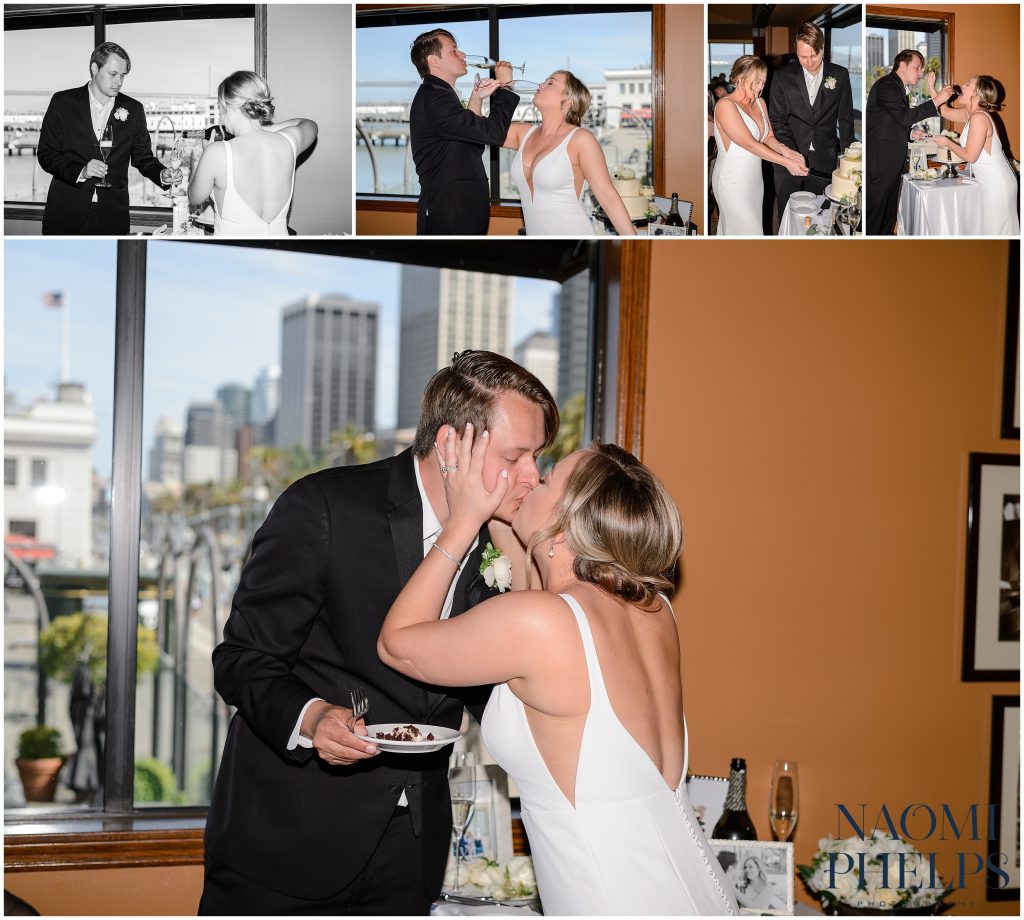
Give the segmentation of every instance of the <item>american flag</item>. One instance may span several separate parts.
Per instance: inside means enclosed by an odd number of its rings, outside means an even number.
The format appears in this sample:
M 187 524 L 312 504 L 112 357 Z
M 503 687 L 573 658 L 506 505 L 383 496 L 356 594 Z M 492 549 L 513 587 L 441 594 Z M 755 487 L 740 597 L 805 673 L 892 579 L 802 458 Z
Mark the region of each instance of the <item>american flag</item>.
M 59 309 L 63 307 L 63 299 L 64 295 L 62 291 L 52 291 L 42 294 L 42 300 L 44 305 L 49 308 L 55 308 Z

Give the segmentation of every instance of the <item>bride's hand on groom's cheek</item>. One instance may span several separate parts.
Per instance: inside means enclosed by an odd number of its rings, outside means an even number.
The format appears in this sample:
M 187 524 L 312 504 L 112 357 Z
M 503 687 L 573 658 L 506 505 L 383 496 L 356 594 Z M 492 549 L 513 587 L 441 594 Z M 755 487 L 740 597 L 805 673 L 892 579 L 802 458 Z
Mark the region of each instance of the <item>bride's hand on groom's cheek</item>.
M 450 428 L 445 442 L 443 466 L 450 472 L 443 475 L 451 522 L 466 524 L 470 531 L 475 531 L 494 514 L 508 491 L 509 482 L 506 469 L 501 471 L 491 489 L 484 480 L 484 467 L 489 447 L 489 434 L 486 430 L 477 435 L 471 423 L 467 425 L 463 437 L 457 439 L 454 429 Z

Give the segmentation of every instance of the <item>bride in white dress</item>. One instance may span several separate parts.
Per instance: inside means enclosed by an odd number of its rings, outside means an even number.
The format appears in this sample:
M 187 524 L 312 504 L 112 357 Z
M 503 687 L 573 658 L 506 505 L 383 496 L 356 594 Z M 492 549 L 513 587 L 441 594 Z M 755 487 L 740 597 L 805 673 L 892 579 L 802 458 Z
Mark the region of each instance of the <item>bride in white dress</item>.
M 952 122 L 965 125 L 958 142 L 942 135 L 931 138 L 937 145 L 951 150 L 967 162 L 973 164 L 973 174 L 981 190 L 982 224 L 981 234 L 986 235 L 1017 235 L 1021 231 L 1016 205 L 1018 186 L 1016 177 L 1007 159 L 990 113 L 998 110 L 998 87 L 990 76 L 979 75 L 962 84 L 957 108 L 944 103 L 940 109 L 940 114 Z
M 636 235 L 636 230 L 611 180 L 603 152 L 592 132 L 580 126 L 590 103 L 590 93 L 586 86 L 568 71 L 556 71 L 542 83 L 533 98 L 533 105 L 541 116 L 539 124 L 516 122 L 511 125 L 502 147 L 517 151 L 511 165 L 511 177 L 520 194 L 527 236 L 593 236 L 594 230 L 583 203 L 584 186 L 588 184 L 619 236 Z
M 766 82 L 767 68 L 763 61 L 753 55 L 743 55 L 735 61 L 728 81 L 736 87 L 733 93 L 719 100 L 714 110 L 714 137 L 718 148 L 712 179 L 712 187 L 719 210 L 717 236 L 763 236 L 762 211 L 764 192 L 761 165 L 763 160 L 782 165 L 794 176 L 805 176 L 808 172 L 804 158 L 800 153 L 785 146 L 775 138 L 761 93 Z
M 445 438 L 437 443 L 451 513 L 436 541 L 389 611 L 377 644 L 383 663 L 415 679 L 447 687 L 495 683 L 481 727 L 486 747 L 517 782 L 544 912 L 549 915 L 694 915 L 739 913 L 735 894 L 701 830 L 685 790 L 688 744 L 683 713 L 678 631 L 666 596 L 683 538 L 677 509 L 662 485 L 636 458 L 614 445 L 595 445 L 564 458 L 524 499 L 511 527 L 529 551 L 512 560 L 515 575 L 525 572 L 532 557 L 544 590 L 516 590 L 498 594 L 457 617 L 438 621 L 439 611 L 464 553 L 505 496 L 509 482 L 499 474 L 490 492 L 484 480 L 488 438 Z
M 274 105 L 269 87 L 264 79 L 252 72 L 239 70 L 223 81 L 218 90 L 218 106 L 221 124 L 234 136 L 231 140 L 208 142 L 192 175 L 188 190 L 190 204 L 196 208 L 212 197 L 215 215 L 214 234 L 237 237 L 286 236 L 288 215 L 293 193 L 297 157 L 311 146 L 317 137 L 317 124 L 309 119 L 297 118 L 273 124 Z

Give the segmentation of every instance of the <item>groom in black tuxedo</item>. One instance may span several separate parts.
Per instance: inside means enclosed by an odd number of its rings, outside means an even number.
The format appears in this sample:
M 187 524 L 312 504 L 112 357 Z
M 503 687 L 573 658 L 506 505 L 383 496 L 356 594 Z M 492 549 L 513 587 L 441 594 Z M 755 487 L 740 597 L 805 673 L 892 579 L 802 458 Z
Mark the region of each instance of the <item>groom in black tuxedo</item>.
M 215 688 L 236 712 L 229 729 L 206 825 L 206 874 L 199 914 L 424 915 L 440 892 L 453 825 L 446 777 L 450 746 L 428 754 L 379 753 L 365 733 L 365 723 L 417 723 L 459 728 L 465 703 L 483 705 L 490 688 L 450 690 L 418 683 L 384 666 L 376 652 L 377 637 L 388 609 L 441 532 L 448 515 L 440 446 L 453 426 L 460 434 L 468 421 L 491 436 L 483 476 L 493 482 L 507 468 L 510 485 L 505 499 L 464 560 L 451 559 L 458 569 L 443 615 L 458 615 L 491 595 L 478 569 L 487 541 L 512 550 L 510 519 L 539 480 L 535 456 L 557 433 L 558 413 L 552 396 L 537 378 L 505 356 L 471 350 L 458 355 L 426 385 L 414 447 L 396 456 L 365 465 L 326 469 L 294 482 L 279 498 L 254 539 L 214 661 Z M 354 720 L 349 704 L 351 690 L 363 687 L 370 705 L 365 720 Z
M 182 180 L 181 170 L 165 169 L 153 153 L 142 104 L 119 90 L 132 65 L 126 50 L 116 43 L 107 42 L 95 48 L 90 59 L 90 81 L 85 86 L 57 92 L 50 101 L 42 123 L 38 147 L 38 163 L 53 177 L 48 191 L 42 226 L 43 234 L 76 235 L 127 235 L 130 231 L 128 183 L 128 166 L 133 165 L 152 182 L 161 186 Z M 113 144 L 106 162 L 100 157 L 99 138 L 108 123 L 112 126 Z M 112 188 L 96 187 L 105 178 Z
M 908 91 L 920 81 L 925 64 L 924 58 L 918 51 L 907 49 L 897 53 L 891 72 L 875 81 L 869 93 L 866 111 L 867 126 L 866 139 L 866 173 L 867 197 L 866 231 L 868 235 L 892 235 L 900 196 L 903 167 L 908 155 L 908 138 L 918 139 L 924 135 L 910 132 L 916 122 L 938 115 L 938 108 L 953 95 L 954 89 L 949 85 L 920 105 L 911 108 L 908 101 Z M 928 85 L 931 91 L 934 87 L 934 76 L 929 74 Z
M 445 29 L 436 29 L 416 37 L 412 45 L 411 59 L 422 79 L 410 109 L 410 142 L 420 185 L 417 219 L 417 235 L 486 235 L 489 223 L 489 187 L 482 160 L 485 145 L 502 145 L 520 97 L 501 85 L 512 81 L 512 66 L 502 60 L 495 68 L 496 80 L 481 80 L 465 107 L 454 89 L 456 80 L 467 72 L 464 54 L 458 50 L 454 37 Z M 490 113 L 485 117 L 480 114 L 482 99 L 490 96 Z
M 780 221 L 791 193 L 803 189 L 822 195 L 828 185 L 840 153 L 855 140 L 852 91 L 848 69 L 824 60 L 824 34 L 814 23 L 806 22 L 798 29 L 795 40 L 797 60 L 783 66 L 773 75 L 770 93 L 769 117 L 776 137 L 780 142 L 802 154 L 811 173 L 802 177 L 792 176 L 783 166 L 773 166 Z

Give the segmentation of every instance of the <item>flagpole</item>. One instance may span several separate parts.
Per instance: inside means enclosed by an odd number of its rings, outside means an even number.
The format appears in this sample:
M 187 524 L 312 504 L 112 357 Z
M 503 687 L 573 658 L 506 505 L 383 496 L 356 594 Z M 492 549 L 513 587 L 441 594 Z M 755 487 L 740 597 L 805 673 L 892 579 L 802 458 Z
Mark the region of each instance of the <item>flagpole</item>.
M 70 382 L 70 297 L 65 290 L 62 297 L 62 347 L 61 382 Z

